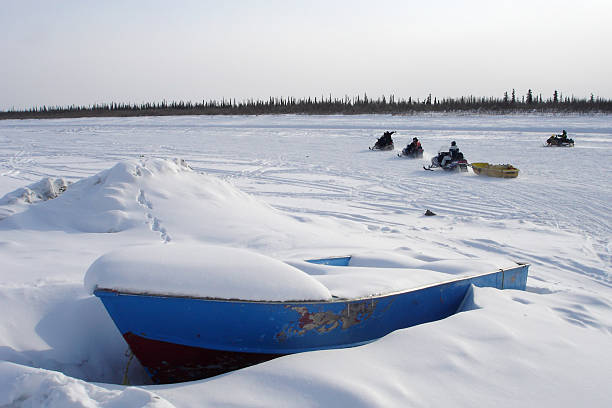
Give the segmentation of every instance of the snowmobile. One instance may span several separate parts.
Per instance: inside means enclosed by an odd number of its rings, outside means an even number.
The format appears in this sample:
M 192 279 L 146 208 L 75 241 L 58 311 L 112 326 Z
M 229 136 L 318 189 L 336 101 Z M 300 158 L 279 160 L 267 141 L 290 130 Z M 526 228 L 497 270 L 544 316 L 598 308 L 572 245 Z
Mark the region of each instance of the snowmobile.
M 385 131 L 382 137 L 378 138 L 374 146 L 368 148 L 371 150 L 393 150 L 394 148 L 394 143 L 391 137 L 392 134 L 396 133 L 395 131 L 391 132 L 387 131 Z
M 427 166 L 423 166 L 423 169 L 433 171 L 437 168 L 440 168 L 446 171 L 455 171 L 468 172 L 468 162 L 464 158 L 463 153 L 459 152 L 455 153 L 453 157 L 449 151 L 440 151 L 437 156 L 433 157 L 431 161 L 431 165 Z M 444 160 L 446 156 L 450 157 L 450 160 Z
M 574 143 L 573 139 L 567 138 L 567 136 L 561 135 L 557 135 L 553 134 L 552 136 L 547 139 L 546 144 L 547 147 L 554 147 L 552 146 L 561 147 L 573 147 Z
M 407 147 L 403 149 L 402 148 L 402 153 L 398 153 L 398 157 L 417 158 L 422 158 L 423 156 L 423 149 L 424 148 L 420 147 L 416 150 L 411 150 Z

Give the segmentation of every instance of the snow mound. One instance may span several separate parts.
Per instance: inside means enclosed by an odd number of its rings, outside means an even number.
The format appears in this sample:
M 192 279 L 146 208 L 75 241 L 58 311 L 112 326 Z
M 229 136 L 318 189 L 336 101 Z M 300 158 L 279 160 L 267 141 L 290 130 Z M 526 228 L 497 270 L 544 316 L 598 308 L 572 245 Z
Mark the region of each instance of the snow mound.
M 75 408 L 104 407 L 132 407 L 155 408 L 169 408 L 175 406 L 153 393 L 140 388 L 130 387 L 119 390 L 109 390 L 96 385 L 72 378 L 58 372 L 26 367 L 7 362 L 0 362 L 0 403 L 1 407 L 35 407 L 62 408 L 71 407 Z
M 182 159 L 145 159 L 121 162 L 111 168 L 72 184 L 68 190 L 55 200 L 45 202 L 5 219 L 4 228 L 44 230 L 52 229 L 96 233 L 108 233 L 119 232 L 138 227 L 147 227 L 160 236 L 161 240 L 167 242 L 176 237 L 171 232 L 190 236 L 207 237 L 215 241 L 222 237 L 235 238 L 235 230 L 242 225 L 256 223 L 260 225 L 253 234 L 262 234 L 265 229 L 262 224 L 282 224 L 278 214 L 270 207 L 255 200 L 223 180 L 193 171 Z
M 39 201 L 44 201 L 56 198 L 65 191 L 70 183 L 62 178 L 57 178 L 47 177 L 37 182 L 9 193 L 0 199 L 0 205 L 9 204 L 15 204 L 21 202 L 30 204 Z
M 20 209 L 27 205 L 56 198 L 66 190 L 71 183 L 63 178 L 46 177 L 37 182 L 21 188 L 7 194 L 0 199 L 0 220 L 12 214 L 20 211 Z
M 117 163 L 114 167 L 72 184 L 70 189 L 55 200 L 43 203 L 39 206 L 33 207 L 24 212 L 11 217 L 8 221 L 16 226 L 29 229 L 39 229 L 44 225 L 51 228 L 70 229 L 82 232 L 118 232 L 142 223 L 142 211 L 139 211 L 138 195 L 139 187 L 145 179 L 164 178 L 170 174 L 191 171 L 182 161 L 157 160 L 145 162 L 130 161 Z
M 251 251 L 220 246 L 193 244 L 161 244 L 146 246 L 136 246 L 111 252 L 100 257 L 90 266 L 85 277 L 85 287 L 91 293 L 97 288 L 101 288 L 140 293 L 231 299 L 277 301 L 300 300 L 328 300 L 332 298 L 329 290 L 312 277 L 296 268 L 277 260 Z

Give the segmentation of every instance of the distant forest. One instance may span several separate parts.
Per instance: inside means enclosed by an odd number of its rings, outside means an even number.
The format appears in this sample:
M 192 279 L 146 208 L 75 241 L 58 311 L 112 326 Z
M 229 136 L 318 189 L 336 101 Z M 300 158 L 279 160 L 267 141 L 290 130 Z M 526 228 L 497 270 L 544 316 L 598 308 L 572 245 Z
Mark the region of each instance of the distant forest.
M 437 98 L 429 94 L 425 99 L 396 99 L 393 95 L 371 99 L 366 94 L 362 96 L 338 98 L 326 97 L 315 98 L 271 97 L 265 100 L 253 99 L 238 101 L 234 99 L 226 99 L 195 102 L 151 102 L 139 104 L 121 103 L 108 103 L 85 106 L 43 106 L 22 110 L 0 111 L 0 119 L 64 118 L 89 117 L 167 116 L 172 115 L 253 115 L 276 114 L 308 114 L 317 115 L 340 114 L 412 114 L 424 112 L 456 112 L 494 114 L 519 113 L 612 113 L 612 100 L 592 96 L 585 98 L 567 97 L 556 91 L 549 97 L 543 98 L 541 94 L 535 95 L 530 88 L 526 94 L 518 96 L 514 89 L 510 92 L 505 92 L 502 98 L 469 96 L 457 98 Z

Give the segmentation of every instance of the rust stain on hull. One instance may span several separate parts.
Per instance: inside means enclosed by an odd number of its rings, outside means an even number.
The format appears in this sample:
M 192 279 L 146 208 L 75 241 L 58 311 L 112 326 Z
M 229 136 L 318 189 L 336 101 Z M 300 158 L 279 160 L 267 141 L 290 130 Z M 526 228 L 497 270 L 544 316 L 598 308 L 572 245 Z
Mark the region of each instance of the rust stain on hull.
M 299 319 L 295 322 L 287 326 L 275 336 L 278 341 L 283 341 L 290 337 L 297 336 L 302 336 L 308 332 L 315 331 L 321 334 L 327 333 L 339 328 L 345 330 L 365 321 L 371 317 L 373 312 L 376 307 L 377 301 L 368 301 L 353 303 L 348 303 L 345 308 L 338 313 L 332 311 L 310 312 L 307 307 L 301 306 L 284 306 L 287 308 L 293 310 L 299 314 Z

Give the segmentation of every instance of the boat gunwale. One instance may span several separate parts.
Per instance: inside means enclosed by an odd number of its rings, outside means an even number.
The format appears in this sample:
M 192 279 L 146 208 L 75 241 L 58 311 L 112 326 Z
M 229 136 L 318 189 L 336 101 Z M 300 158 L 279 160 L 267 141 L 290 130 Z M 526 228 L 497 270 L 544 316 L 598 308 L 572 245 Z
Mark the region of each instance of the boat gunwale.
M 97 296 L 120 296 L 118 295 L 163 298 L 171 298 L 233 303 L 277 304 L 327 304 L 366 301 L 389 297 L 426 289 L 442 285 L 480 277 L 530 266 L 530 263 L 517 263 L 517 266 L 505 268 L 500 268 L 494 271 L 465 276 L 420 286 L 414 288 L 399 290 L 382 294 L 377 294 L 352 298 L 345 298 L 333 297 L 329 300 L 281 300 L 277 301 L 265 300 L 252 300 L 228 298 L 221 298 L 198 296 L 162 294 L 151 292 L 143 292 L 96 287 L 92 293 Z

